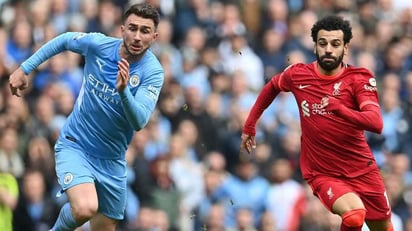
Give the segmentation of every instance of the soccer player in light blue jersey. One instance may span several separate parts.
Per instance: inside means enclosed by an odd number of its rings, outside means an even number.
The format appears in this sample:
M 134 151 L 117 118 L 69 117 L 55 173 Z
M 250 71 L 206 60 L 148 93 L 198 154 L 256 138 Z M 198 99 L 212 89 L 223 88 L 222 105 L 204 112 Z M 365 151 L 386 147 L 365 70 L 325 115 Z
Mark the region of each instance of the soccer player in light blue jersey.
M 157 28 L 159 21 L 159 12 L 147 3 L 133 5 L 124 13 L 123 22 L 121 26 L 122 39 L 109 37 L 99 33 L 84 33 L 70 32 L 64 33 L 49 41 L 29 58 L 16 70 L 10 75 L 9 81 L 10 89 L 13 95 L 21 96 L 21 92 L 28 87 L 28 75 L 42 63 L 56 54 L 69 50 L 85 56 L 84 76 L 83 84 L 73 110 L 62 129 L 58 140 L 55 145 L 56 172 L 63 191 L 67 194 L 69 202 L 63 206 L 52 231 L 60 231 L 73 230 L 90 220 L 90 226 L 93 231 L 115 230 L 117 222 L 123 219 L 126 203 L 126 167 L 125 152 L 135 131 L 142 129 L 147 123 L 155 107 L 164 79 L 164 71 L 156 57 L 149 49 L 150 45 L 155 41 L 158 35 Z

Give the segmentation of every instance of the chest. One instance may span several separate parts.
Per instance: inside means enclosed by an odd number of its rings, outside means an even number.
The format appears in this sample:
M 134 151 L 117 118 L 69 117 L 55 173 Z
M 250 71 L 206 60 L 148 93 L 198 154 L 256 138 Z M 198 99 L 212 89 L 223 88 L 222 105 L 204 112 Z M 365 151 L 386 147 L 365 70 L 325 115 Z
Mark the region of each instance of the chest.
M 332 96 L 337 98 L 343 103 L 351 107 L 355 105 L 356 101 L 355 94 L 355 90 L 353 82 L 349 79 L 341 78 L 333 80 L 317 79 L 315 78 L 311 79 L 307 79 L 301 78 L 293 81 L 292 88 L 292 92 L 294 93 L 295 97 L 298 102 L 308 102 L 312 104 L 320 104 L 321 99 L 326 96 Z
M 117 95 L 117 81 L 118 69 L 117 62 L 109 59 L 105 59 L 98 57 L 93 58 L 88 60 L 87 69 L 85 72 L 86 76 L 86 87 L 91 88 L 97 91 L 104 93 L 108 93 L 112 95 Z M 139 69 L 138 65 L 131 65 L 130 67 L 128 85 L 129 88 L 133 95 L 137 91 L 142 79 L 142 74 Z

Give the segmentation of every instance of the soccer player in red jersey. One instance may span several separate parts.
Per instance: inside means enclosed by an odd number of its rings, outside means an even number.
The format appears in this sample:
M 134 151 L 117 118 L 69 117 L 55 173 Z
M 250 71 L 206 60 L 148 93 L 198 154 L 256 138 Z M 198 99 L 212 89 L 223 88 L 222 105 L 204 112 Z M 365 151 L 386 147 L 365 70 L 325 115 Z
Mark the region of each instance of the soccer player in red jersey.
M 341 231 L 360 231 L 365 221 L 371 231 L 393 231 L 393 227 L 390 221 L 391 215 L 391 209 L 383 181 L 378 167 L 364 135 L 365 130 L 377 133 L 381 133 L 383 126 L 379 103 L 375 78 L 367 69 L 354 67 L 344 63 L 343 58 L 347 54 L 352 33 L 350 23 L 339 16 L 327 16 L 314 24 L 311 33 L 314 43 L 314 51 L 317 58 L 316 62 L 305 64 L 300 63 L 289 66 L 281 73 L 276 75 L 264 86 L 251 110 L 243 128 L 240 151 L 246 150 L 249 154 L 256 147 L 255 136 L 255 125 L 265 109 L 269 106 L 281 91 L 292 92 L 297 102 L 300 111 L 301 139 L 301 155 L 300 160 L 302 175 L 311 187 L 315 196 L 332 212 L 342 217 Z

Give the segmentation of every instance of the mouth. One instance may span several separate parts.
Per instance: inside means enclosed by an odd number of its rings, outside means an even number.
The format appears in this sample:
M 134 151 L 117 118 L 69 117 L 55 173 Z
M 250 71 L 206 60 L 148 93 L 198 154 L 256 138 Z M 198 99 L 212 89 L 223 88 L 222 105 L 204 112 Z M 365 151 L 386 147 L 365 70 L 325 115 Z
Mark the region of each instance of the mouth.
M 138 45 L 131 45 L 130 48 L 131 50 L 137 52 L 142 50 L 142 46 Z
M 336 60 L 332 57 L 324 57 L 323 56 L 322 61 L 327 62 L 333 62 Z

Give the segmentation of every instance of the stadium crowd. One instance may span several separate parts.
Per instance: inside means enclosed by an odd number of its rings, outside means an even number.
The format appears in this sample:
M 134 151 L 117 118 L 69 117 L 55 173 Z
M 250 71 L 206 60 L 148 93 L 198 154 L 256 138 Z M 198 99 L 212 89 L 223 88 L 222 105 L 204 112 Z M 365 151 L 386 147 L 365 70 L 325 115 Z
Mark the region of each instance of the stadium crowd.
M 368 68 L 377 78 L 384 125 L 382 134 L 365 133 L 382 172 L 393 211 L 394 230 L 412 231 L 412 55 L 412 2 L 402 0 L 147 0 L 159 9 L 161 16 L 158 41 L 151 47 L 165 69 L 165 81 L 156 110 L 147 127 L 136 133 L 126 155 L 128 163 L 128 200 L 125 217 L 117 229 L 127 231 L 137 230 L 186 231 L 202 230 L 217 231 L 245 230 L 252 231 L 312 231 L 339 230 L 340 218 L 328 212 L 314 197 L 299 173 L 300 134 L 298 105 L 290 94 L 282 93 L 264 114 L 258 125 L 257 139 L 258 145 L 253 155 L 239 154 L 240 138 L 243 122 L 260 89 L 274 75 L 293 63 L 316 61 L 309 29 L 319 17 L 330 14 L 339 14 L 352 21 L 354 37 L 345 63 Z M 0 173 L 10 173 L 17 179 L 19 192 L 17 205 L 12 209 L 14 230 L 47 231 L 53 224 L 62 205 L 67 199 L 64 194 L 56 197 L 60 189 L 55 176 L 53 146 L 59 131 L 79 95 L 83 77 L 81 56 L 68 52 L 55 56 L 30 76 L 30 88 L 22 98 L 11 96 L 8 86 L 8 75 L 45 42 L 66 31 L 97 32 L 118 37 L 122 11 L 128 4 L 140 1 L 114 0 L 11 0 L 1 1 L 0 22 Z M 87 224 L 78 230 L 89 230 Z M 0 193 L 2 184 L 0 176 Z

